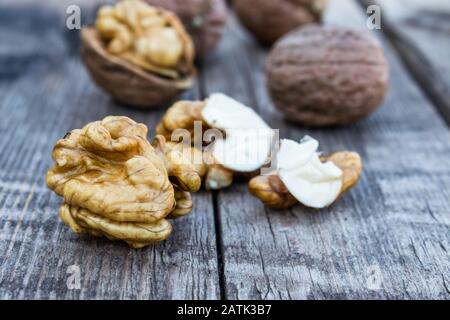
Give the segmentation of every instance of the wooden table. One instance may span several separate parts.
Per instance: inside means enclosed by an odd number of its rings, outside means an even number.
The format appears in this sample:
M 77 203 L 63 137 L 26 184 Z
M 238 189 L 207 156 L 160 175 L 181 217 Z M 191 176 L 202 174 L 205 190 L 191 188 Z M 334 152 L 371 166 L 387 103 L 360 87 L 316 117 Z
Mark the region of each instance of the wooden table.
M 243 183 L 218 193 L 201 192 L 194 197 L 195 207 L 193 214 L 174 222 L 174 234 L 164 243 L 141 250 L 134 250 L 121 243 L 75 234 L 58 219 L 57 212 L 61 200 L 45 187 L 44 175 L 52 163 L 50 155 L 54 142 L 69 130 L 109 115 L 126 115 L 146 124 L 153 130 L 163 111 L 138 111 L 116 104 L 91 81 L 78 56 L 78 33 L 64 28 L 65 10 L 68 4 L 76 3 L 82 7 L 83 23 L 91 21 L 95 11 L 92 0 L 34 2 L 30 0 L 12 1 L 0 0 L 0 298 L 5 299 L 73 299 L 122 299 L 337 299 L 344 298 L 379 299 L 450 298 L 450 128 L 450 5 L 448 1 L 381 0 L 383 31 L 373 32 L 381 39 L 391 66 L 391 92 L 381 109 L 368 119 L 346 128 L 311 130 L 290 124 L 273 107 L 266 93 L 263 66 L 267 51 L 259 47 L 231 16 L 219 49 L 203 63 L 196 88 L 182 98 L 201 99 L 216 91 L 223 92 L 255 108 L 273 128 L 281 128 L 281 136 L 299 140 L 306 133 L 321 140 L 321 149 L 328 152 L 346 149 L 358 151 L 364 159 L 364 173 L 358 186 L 334 206 L 319 212 L 298 206 L 282 212 L 265 209 L 257 199 L 251 197 Z M 327 23 L 365 28 L 367 15 L 362 4 L 351 0 L 331 0 L 325 19 Z M 66 286 L 75 268 L 79 268 L 81 280 L 79 289 Z

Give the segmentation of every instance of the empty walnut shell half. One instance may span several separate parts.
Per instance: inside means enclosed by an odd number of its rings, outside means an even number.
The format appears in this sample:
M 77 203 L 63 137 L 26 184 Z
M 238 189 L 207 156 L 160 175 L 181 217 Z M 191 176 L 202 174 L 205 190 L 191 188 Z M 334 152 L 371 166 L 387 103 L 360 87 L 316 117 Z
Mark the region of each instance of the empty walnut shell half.
M 227 8 L 224 0 L 144 0 L 151 5 L 161 7 L 176 13 L 183 23 L 186 29 L 191 36 L 193 40 L 197 56 L 204 57 L 216 47 L 222 36 L 227 16 Z
M 252 32 L 261 43 L 265 45 L 270 46 L 283 35 L 296 28 L 307 24 L 320 22 L 322 13 L 325 6 L 325 0 L 233 0 L 235 10 L 241 22 L 248 30 Z
M 286 118 L 306 126 L 326 126 L 350 124 L 371 114 L 382 102 L 388 90 L 389 67 L 381 45 L 378 40 L 366 31 L 328 26 L 308 26 L 291 32 L 277 42 L 268 57 L 266 65 L 267 83 L 270 95 L 276 107 L 285 114 Z
M 75 233 L 87 232 L 94 235 L 123 240 L 133 247 L 139 248 L 166 239 L 172 231 L 171 224 L 165 219 L 183 216 L 192 210 L 192 203 L 188 191 L 199 190 L 201 182 L 200 178 L 189 165 L 181 165 L 185 162 L 180 154 L 172 154 L 169 159 L 152 147 L 146 138 L 147 130 L 145 125 L 137 123 L 126 117 L 111 116 L 99 121 L 89 123 L 81 129 L 73 130 L 56 143 L 52 154 L 55 164 L 47 173 L 46 180 L 48 187 L 64 199 L 60 211 L 60 217 Z
M 152 7 L 140 0 L 124 0 L 113 6 L 105 6 L 99 9 L 95 26 L 83 27 L 81 31 L 81 52 L 83 60 L 94 81 L 118 101 L 127 105 L 144 108 L 160 107 L 177 96 L 182 92 L 192 86 L 196 75 L 196 71 L 193 65 L 194 51 L 192 40 L 185 30 L 181 22 L 175 14 L 161 8 Z

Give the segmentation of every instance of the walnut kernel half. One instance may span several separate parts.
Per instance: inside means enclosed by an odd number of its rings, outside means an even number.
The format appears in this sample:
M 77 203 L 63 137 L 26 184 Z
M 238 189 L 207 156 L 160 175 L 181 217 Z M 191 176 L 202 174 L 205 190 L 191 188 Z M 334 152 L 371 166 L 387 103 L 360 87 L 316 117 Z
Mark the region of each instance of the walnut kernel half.
M 197 191 L 200 187 L 201 179 L 188 165 L 182 165 L 184 159 L 167 158 L 152 146 L 147 139 L 147 127 L 126 117 L 111 116 L 88 124 L 81 129 L 73 130 L 56 143 L 52 154 L 55 164 L 48 172 L 46 178 L 47 185 L 57 194 L 63 197 L 63 203 L 60 210 L 60 218 L 77 233 L 84 232 L 99 236 L 103 235 L 111 239 L 120 239 L 126 241 L 130 246 L 138 248 L 166 239 L 170 235 L 172 228 L 166 217 L 177 217 L 186 214 L 193 208 L 187 191 Z M 171 181 L 184 181 L 181 185 Z

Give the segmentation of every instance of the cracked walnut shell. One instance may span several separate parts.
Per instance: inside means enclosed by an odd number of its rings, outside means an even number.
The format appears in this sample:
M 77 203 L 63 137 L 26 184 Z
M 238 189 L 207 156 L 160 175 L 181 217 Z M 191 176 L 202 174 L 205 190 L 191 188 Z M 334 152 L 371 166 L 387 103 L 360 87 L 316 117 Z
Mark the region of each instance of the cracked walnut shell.
M 95 26 L 83 28 L 81 32 L 82 52 L 83 60 L 95 82 L 117 100 L 125 104 L 140 107 L 155 107 L 160 106 L 178 95 L 184 90 L 191 87 L 196 73 L 193 63 L 194 57 L 194 50 L 192 40 L 185 30 L 181 22 L 175 14 L 161 8 L 155 8 L 139 0 L 123 0 L 112 6 L 103 6 L 98 12 Z
M 189 190 L 183 190 L 184 186 L 173 185 L 170 179 L 177 181 L 179 172 L 175 172 L 171 178 L 165 162 L 171 163 L 158 154 L 146 139 L 147 129 L 145 125 L 139 124 L 128 118 L 109 116 L 100 121 L 90 123 L 81 129 L 73 130 L 56 143 L 52 155 L 56 165 L 47 172 L 46 180 L 48 187 L 64 198 L 60 211 L 60 218 L 76 232 L 86 232 L 99 236 L 103 235 L 111 239 L 120 239 L 126 241 L 131 247 L 139 248 L 166 239 L 173 229 L 166 219 L 173 212 L 175 217 L 187 213 L 189 197 L 180 192 L 196 190 L 200 187 L 200 178 L 195 175 L 191 176 L 191 181 L 186 181 Z M 177 203 L 177 199 L 184 200 Z

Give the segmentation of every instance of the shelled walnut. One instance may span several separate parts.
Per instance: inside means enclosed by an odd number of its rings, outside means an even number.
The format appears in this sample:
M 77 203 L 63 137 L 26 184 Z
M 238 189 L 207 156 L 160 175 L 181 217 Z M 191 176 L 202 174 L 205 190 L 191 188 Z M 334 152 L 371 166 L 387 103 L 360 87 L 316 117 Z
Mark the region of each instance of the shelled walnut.
M 156 128 L 156 133 L 162 135 L 168 140 L 178 139 L 177 130 L 183 130 L 189 134 L 193 144 L 204 143 L 203 138 L 213 128 L 217 134 L 213 143 L 204 147 L 203 158 L 208 163 L 204 176 L 206 189 L 219 189 L 227 187 L 231 184 L 235 175 L 246 176 L 253 176 L 269 159 L 273 131 L 256 112 L 224 94 L 213 94 L 204 101 L 182 101 L 178 102 L 168 109 Z M 194 133 L 196 121 L 200 130 L 197 137 Z
M 48 187 L 63 198 L 60 214 L 61 219 L 76 233 L 87 232 L 96 236 L 105 236 L 111 239 L 125 240 L 131 247 L 138 248 L 166 239 L 170 235 L 172 228 L 166 218 L 182 216 L 189 212 L 193 205 L 187 192 L 194 192 L 200 188 L 201 180 L 192 166 L 182 159 L 182 154 L 171 154 L 169 158 L 155 150 L 147 140 L 147 129 L 145 125 L 139 124 L 128 118 L 109 116 L 100 121 L 90 123 L 81 129 L 73 130 L 56 143 L 52 155 L 56 165 L 47 172 L 46 180 Z
M 190 145 L 187 145 L 183 143 L 178 143 L 170 141 L 165 141 L 165 137 L 158 135 L 151 144 L 158 150 L 161 150 L 162 153 L 167 154 L 174 152 L 179 152 L 183 154 L 184 159 L 188 159 L 195 171 L 202 179 L 207 190 L 214 190 L 224 188 L 230 186 L 233 181 L 233 171 L 230 170 L 220 165 L 210 152 L 204 152 Z
M 238 16 L 242 24 L 257 37 L 257 39 L 265 45 L 269 46 L 285 34 L 294 29 L 303 25 L 320 22 L 322 14 L 326 4 L 326 0 L 279 0 L 275 1 L 271 0 L 234 0 L 233 5 Z
M 338 152 L 326 157 L 319 157 L 317 153 L 318 141 L 308 137 L 299 144 L 290 140 L 283 140 L 278 156 L 278 169 L 267 175 L 262 175 L 252 178 L 248 183 L 249 191 L 258 198 L 268 207 L 275 209 L 287 209 L 300 202 L 306 206 L 314 208 L 323 208 L 333 203 L 350 189 L 355 186 L 359 179 L 362 171 L 361 157 L 356 152 Z
M 82 58 L 96 83 L 120 102 L 139 107 L 156 107 L 170 100 L 186 89 L 192 86 L 196 72 L 193 65 L 194 51 L 192 40 L 185 30 L 179 18 L 172 12 L 159 8 L 153 7 L 140 0 L 123 0 L 112 6 L 104 6 L 99 9 L 94 27 L 83 27 L 81 34 L 82 46 Z
M 285 114 L 286 118 L 306 126 L 325 126 L 350 124 L 371 114 L 382 102 L 388 90 L 389 67 L 381 45 L 369 32 L 332 26 L 309 26 L 290 32 L 275 44 L 268 57 L 266 65 L 267 84 L 270 95 L 276 107 Z
M 221 38 L 226 21 L 227 15 L 227 8 L 224 0 L 144 0 L 151 5 L 161 7 L 176 13 L 183 23 L 186 29 L 191 36 L 194 43 L 196 54 L 201 57 L 205 57 L 209 53 L 214 50 Z
M 165 137 L 167 141 L 172 141 L 172 135 L 176 130 L 181 129 L 187 130 L 192 138 L 192 143 L 195 143 L 194 138 L 200 139 L 200 144 L 203 137 L 194 137 L 194 126 L 195 122 L 199 123 L 202 130 L 209 128 L 208 124 L 203 120 L 202 113 L 206 103 L 205 101 L 178 101 L 166 110 L 162 118 L 156 126 L 156 133 Z

